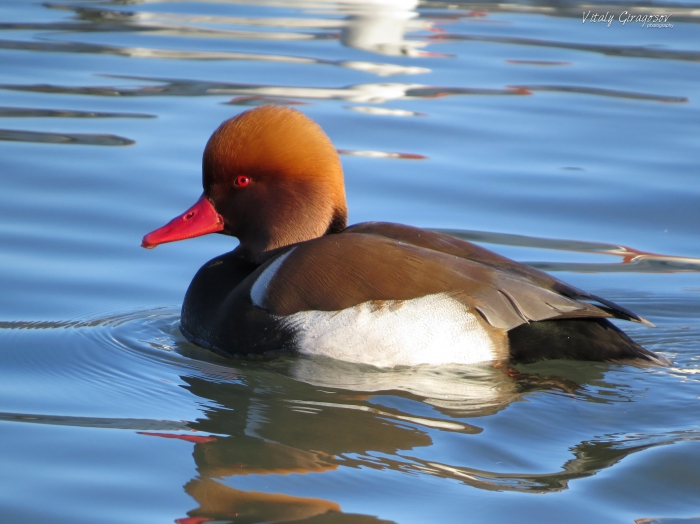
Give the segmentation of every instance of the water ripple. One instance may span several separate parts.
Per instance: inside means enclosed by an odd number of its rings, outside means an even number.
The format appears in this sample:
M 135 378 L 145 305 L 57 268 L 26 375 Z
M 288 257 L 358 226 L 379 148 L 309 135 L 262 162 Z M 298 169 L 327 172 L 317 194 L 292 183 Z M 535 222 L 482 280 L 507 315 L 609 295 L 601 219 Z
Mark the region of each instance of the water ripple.
M 110 134 L 80 133 L 65 133 L 45 132 L 5 129 L 0 129 L 0 141 L 27 142 L 53 144 L 86 145 L 111 146 L 126 146 L 135 144 L 135 141 L 124 137 Z
M 416 460 L 414 467 L 419 471 L 444 478 L 451 478 L 488 491 L 510 491 L 530 493 L 541 493 L 558 492 L 568 489 L 571 481 L 592 476 L 603 470 L 611 467 L 631 454 L 657 447 L 690 441 L 700 441 L 700 431 L 693 430 L 671 432 L 667 434 L 631 435 L 613 435 L 601 440 L 583 442 L 571 449 L 575 457 L 563 464 L 561 471 L 535 474 L 499 473 L 464 467 L 457 467 L 441 463 Z

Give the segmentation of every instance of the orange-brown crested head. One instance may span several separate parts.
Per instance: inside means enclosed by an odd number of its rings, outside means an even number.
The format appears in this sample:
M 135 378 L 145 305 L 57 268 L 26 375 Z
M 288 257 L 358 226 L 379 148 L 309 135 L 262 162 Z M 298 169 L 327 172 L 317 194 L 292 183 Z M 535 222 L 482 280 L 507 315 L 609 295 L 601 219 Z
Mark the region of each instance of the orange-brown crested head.
M 342 169 L 336 150 L 330 140 L 316 123 L 298 111 L 289 108 L 266 105 L 245 112 L 221 124 L 208 141 L 203 156 L 203 180 L 204 192 L 224 220 L 224 232 L 239 238 L 242 247 L 258 257 L 271 249 L 314 238 L 344 229 L 346 225 L 347 211 Z

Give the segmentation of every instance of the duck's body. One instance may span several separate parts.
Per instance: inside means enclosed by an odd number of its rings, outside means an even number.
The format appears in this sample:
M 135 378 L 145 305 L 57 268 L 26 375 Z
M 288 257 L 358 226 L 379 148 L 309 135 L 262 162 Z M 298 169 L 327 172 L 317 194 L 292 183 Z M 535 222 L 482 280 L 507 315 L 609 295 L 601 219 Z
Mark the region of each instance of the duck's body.
M 616 318 L 648 323 L 643 319 L 610 302 L 577 289 L 539 271 L 453 237 L 398 224 L 366 223 L 346 228 L 346 209 L 340 164 L 329 140 L 315 124 L 294 110 L 266 106 L 242 114 L 222 124 L 209 141 L 204 156 L 204 195 L 194 207 L 162 228 L 143 238 L 146 247 L 212 232 L 225 232 L 241 239 L 240 247 L 205 264 L 193 279 L 183 303 L 181 326 L 187 339 L 225 355 L 246 355 L 287 350 L 382 366 L 427 364 L 529 361 L 552 358 L 635 362 L 641 364 L 666 364 L 665 359 L 645 350 L 605 319 Z

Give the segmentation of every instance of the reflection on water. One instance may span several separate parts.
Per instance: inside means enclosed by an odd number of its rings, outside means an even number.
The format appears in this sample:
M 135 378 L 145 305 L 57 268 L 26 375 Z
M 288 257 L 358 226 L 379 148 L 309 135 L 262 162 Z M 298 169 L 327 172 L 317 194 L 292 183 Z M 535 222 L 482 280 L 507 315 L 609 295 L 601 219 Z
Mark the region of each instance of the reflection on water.
M 294 41 L 299 40 L 322 40 L 338 38 L 338 34 L 318 31 L 310 33 L 249 30 L 214 29 L 195 25 L 200 24 L 231 25 L 269 28 L 284 27 L 296 29 L 315 29 L 342 28 L 343 44 L 379 52 L 384 49 L 384 54 L 403 54 L 432 56 L 430 53 L 399 52 L 399 48 L 406 50 L 426 45 L 426 43 L 402 42 L 403 28 L 393 31 L 394 22 L 405 17 L 401 14 L 396 15 L 392 9 L 380 10 L 381 16 L 359 14 L 374 6 L 352 6 L 352 13 L 347 22 L 322 19 L 209 17 L 162 13 L 142 13 L 53 5 L 47 7 L 75 12 L 77 22 L 21 23 L 0 23 L 0 30 L 26 30 L 58 32 L 62 34 L 81 33 L 112 33 L 116 32 L 141 33 L 148 35 L 199 38 Z M 383 76 L 426 73 L 431 71 L 423 67 L 360 61 L 343 61 L 262 53 L 179 50 L 138 47 L 130 47 L 61 41 L 53 38 L 48 42 L 0 40 L 0 49 L 52 52 L 86 53 L 172 60 L 241 60 L 263 62 L 333 65 Z M 411 4 L 407 18 L 415 17 Z M 397 13 L 403 13 L 405 8 L 399 7 Z
M 31 117 L 76 118 L 155 118 L 155 115 L 134 113 L 118 113 L 71 110 L 56 110 L 32 108 L 10 107 L 0 107 L 0 117 Z
M 644 58 L 666 60 L 678 60 L 695 62 L 700 61 L 700 51 L 689 50 L 659 49 L 654 47 L 640 46 L 586 44 L 544 40 L 529 38 L 491 36 L 477 35 L 451 34 L 445 33 L 431 36 L 432 39 L 445 41 L 450 40 L 455 41 L 459 40 L 507 44 L 513 45 L 542 47 L 583 51 L 618 57 Z
M 417 67 L 406 67 L 398 65 L 359 61 L 334 61 L 300 57 L 276 55 L 233 52 L 213 52 L 177 50 L 167 50 L 147 48 L 124 47 L 68 42 L 29 42 L 1 40 L 0 49 L 67 53 L 84 53 L 123 56 L 139 58 L 149 58 L 161 60 L 240 60 L 262 62 L 282 62 L 298 64 L 309 64 L 332 65 L 352 69 L 383 76 L 427 73 L 428 69 Z
M 135 141 L 119 136 L 107 134 L 62 133 L 56 133 L 25 131 L 20 130 L 0 129 L 0 140 L 4 141 L 27 142 L 58 144 L 74 144 L 87 145 L 110 146 L 116 146 L 133 145 Z
M 456 367 L 447 369 L 424 367 L 381 370 L 367 366 L 350 365 L 329 359 L 314 359 L 300 358 L 294 360 L 284 372 L 293 378 L 319 387 L 336 388 L 366 393 L 384 391 L 400 391 L 411 395 L 436 407 L 457 411 L 463 415 L 478 416 L 498 412 L 518 397 L 518 389 L 516 382 L 501 371 L 490 367 L 474 366 Z M 443 424 L 423 419 L 414 419 L 413 421 L 429 427 L 440 427 L 470 432 L 479 432 L 478 428 L 473 428 L 460 424 Z M 382 416 L 392 416 L 382 412 Z
M 346 106 L 346 109 L 361 113 L 382 116 L 397 116 L 401 117 L 414 116 L 427 116 L 426 114 L 413 111 L 398 109 L 394 109 L 378 107 L 364 106 Z
M 52 8 L 75 12 L 75 19 L 81 22 L 90 22 L 89 26 L 64 22 L 44 24 L 1 24 L 0 29 L 38 29 L 74 32 L 89 31 L 135 31 L 159 35 L 174 35 L 192 37 L 291 40 L 326 39 L 339 38 L 341 43 L 346 46 L 391 56 L 438 56 L 433 53 L 423 52 L 418 49 L 428 45 L 427 41 L 405 40 L 405 33 L 430 30 L 434 28 L 434 20 L 419 19 L 418 0 L 359 0 L 334 4 L 320 3 L 315 8 L 331 11 L 332 7 L 343 19 L 315 18 L 244 17 L 187 15 L 174 13 L 150 13 L 130 12 L 56 5 L 48 5 Z M 202 27 L 213 25 L 247 26 L 267 29 L 263 31 L 257 29 L 248 31 Z M 428 68 L 404 68 L 403 74 L 429 72 Z M 298 30 L 295 32 L 280 32 L 269 29 L 279 27 Z M 329 29 L 340 30 L 340 34 L 320 31 Z M 301 32 L 305 30 L 316 30 L 313 32 Z
M 271 102 L 277 97 L 288 97 L 306 99 L 319 99 L 371 103 L 383 103 L 389 100 L 408 98 L 433 98 L 454 95 L 529 95 L 529 91 L 518 88 L 494 89 L 425 86 L 420 84 L 386 83 L 363 84 L 332 88 L 256 85 L 221 82 L 195 81 L 184 79 L 107 75 L 102 76 L 157 83 L 141 87 L 127 86 L 77 86 L 0 84 L 0 88 L 15 91 L 102 96 L 215 96 L 241 95 L 260 97 L 272 97 Z
M 412 153 L 388 152 L 380 151 L 370 151 L 356 150 L 338 149 L 338 154 L 345 155 L 372 158 L 406 159 L 411 160 L 422 160 L 427 158 L 426 156 L 418 154 Z
M 0 84 L 0 89 L 28 92 L 103 96 L 238 96 L 230 102 L 234 105 L 247 105 L 261 103 L 299 104 L 300 100 L 340 100 L 348 102 L 381 104 L 392 100 L 413 99 L 426 99 L 460 95 L 529 95 L 537 91 L 552 91 L 589 94 L 606 97 L 665 102 L 688 102 L 686 97 L 668 96 L 595 88 L 564 86 L 507 86 L 503 89 L 428 86 L 419 84 L 385 83 L 363 84 L 328 88 L 242 84 L 223 82 L 196 81 L 183 79 L 110 75 L 102 75 L 128 80 L 145 81 L 155 83 L 140 87 L 130 86 L 76 86 Z M 411 116 L 421 114 L 399 110 L 381 110 L 373 111 L 369 108 L 352 109 L 366 114 Z
M 343 27 L 341 34 L 341 42 L 350 47 L 366 50 L 385 55 L 428 56 L 432 54 L 418 50 L 426 46 L 428 42 L 420 41 L 406 41 L 403 36 L 411 24 L 414 31 L 419 29 L 428 30 L 432 28 L 432 22 L 415 20 L 419 14 L 415 11 L 418 5 L 418 0 L 402 0 L 390 2 L 379 0 L 363 0 L 356 2 L 339 3 L 340 11 L 349 14 Z
M 241 488 L 243 478 L 265 478 L 267 484 L 279 479 L 283 486 L 301 474 L 324 475 L 359 470 L 371 470 L 451 480 L 481 490 L 497 492 L 550 493 L 568 490 L 572 481 L 590 477 L 619 463 L 631 454 L 666 445 L 700 441 L 699 430 L 659 432 L 613 432 L 586 438 L 561 449 L 566 458 L 551 470 L 546 459 L 529 467 L 471 467 L 468 462 L 481 462 L 470 454 L 470 441 L 494 430 L 488 419 L 517 403 L 533 403 L 544 394 L 569 403 L 624 404 L 638 401 L 640 392 L 628 391 L 624 382 L 612 383 L 606 375 L 611 366 L 598 363 L 548 363 L 548 371 L 557 370 L 576 390 L 568 394 L 542 374 L 514 376 L 486 366 L 403 368 L 384 370 L 327 359 L 285 357 L 262 363 L 240 362 L 234 367 L 227 361 L 189 344 L 176 330 L 177 317 L 168 311 L 155 310 L 66 323 L 3 323 L 2 330 L 61 330 L 75 341 L 87 338 L 87 351 L 106 350 L 118 358 L 129 358 L 129 368 L 136 372 L 164 364 L 179 377 L 180 386 L 206 407 L 196 420 L 182 421 L 0 413 L 0 421 L 70 427 L 136 431 L 146 437 L 183 441 L 180 453 L 195 460 L 196 474 L 182 486 L 198 505 L 177 521 L 187 523 L 189 518 L 227 521 L 235 516 L 257 522 L 287 522 L 342 510 L 340 503 L 328 499 Z M 519 438 L 524 452 L 550 429 L 525 421 Z M 454 458 L 430 450 L 446 438 L 459 440 L 466 453 Z M 132 387 L 128 375 L 117 379 L 104 369 L 105 379 L 117 380 L 117 389 Z M 87 370 L 75 366 L 70 373 L 79 376 Z M 198 355 L 205 360 L 192 360 L 185 355 Z M 534 372 L 537 366 L 524 366 Z
M 82 417 L 60 416 L 40 414 L 6 413 L 0 413 L 0 421 L 21 422 L 35 424 L 57 425 L 62 426 L 92 428 L 121 429 L 145 431 L 188 431 L 188 426 L 184 423 L 176 421 L 171 421 L 140 419 L 123 419 L 88 417 Z
M 443 2 L 431 0 L 425 0 L 424 5 L 428 8 L 444 8 L 448 6 L 454 9 L 475 9 L 484 14 L 491 13 L 538 14 L 553 17 L 582 19 L 582 14 L 590 9 L 594 12 L 606 13 L 616 19 L 623 13 L 633 10 L 634 14 L 645 15 L 665 15 L 672 13 L 672 20 L 685 23 L 696 23 L 700 22 L 700 16 L 695 5 L 691 2 L 648 2 L 627 5 L 623 4 L 599 2 L 594 3 L 582 2 L 571 2 L 563 3 L 557 0 L 534 0 L 524 4 L 513 2 L 504 2 L 496 4 L 484 2 Z
M 633 100 L 640 100 L 655 101 L 669 103 L 683 103 L 688 102 L 688 98 L 677 96 L 666 96 L 606 89 L 575 86 L 539 85 L 520 85 L 515 87 L 532 92 L 552 92 L 575 93 L 616 98 L 621 98 Z
M 529 236 L 476 231 L 458 230 L 434 229 L 435 232 L 443 233 L 474 242 L 557 250 L 617 256 L 623 257 L 619 264 L 605 263 L 549 262 L 526 262 L 531 266 L 547 271 L 594 272 L 632 272 L 647 273 L 696 272 L 700 271 L 700 259 L 696 258 L 651 253 L 624 246 L 603 243 L 528 237 Z
M 570 481 L 587 477 L 613 466 L 630 454 L 658 446 L 673 444 L 677 442 L 700 440 L 700 432 L 687 431 L 668 435 L 613 435 L 604 440 L 583 442 L 571 449 L 575 457 L 563 464 L 560 471 L 540 474 L 500 474 L 468 468 L 456 468 L 441 464 L 430 463 L 424 466 L 434 474 L 449 475 L 472 486 L 487 490 L 539 493 L 556 492 L 568 489 Z

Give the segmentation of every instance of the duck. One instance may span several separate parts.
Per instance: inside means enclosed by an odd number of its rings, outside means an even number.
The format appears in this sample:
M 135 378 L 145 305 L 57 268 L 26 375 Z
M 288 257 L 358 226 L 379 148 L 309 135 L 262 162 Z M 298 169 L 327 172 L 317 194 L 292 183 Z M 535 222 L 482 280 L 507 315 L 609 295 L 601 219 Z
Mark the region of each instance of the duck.
M 666 366 L 669 360 L 642 347 L 609 320 L 618 319 L 649 325 L 649 321 L 610 301 L 577 288 L 536 269 L 459 238 L 407 225 L 379 221 L 347 226 L 348 211 L 342 166 L 334 145 L 318 124 L 296 109 L 265 104 L 224 121 L 209 138 L 202 157 L 202 194 L 193 206 L 163 226 L 142 237 L 143 248 L 215 233 L 236 237 L 240 243 L 233 250 L 207 262 L 198 270 L 184 296 L 179 329 L 190 342 L 224 356 L 252 358 L 288 353 L 325 357 L 383 368 L 420 365 L 528 363 L 551 359 L 627 363 L 639 366 Z

